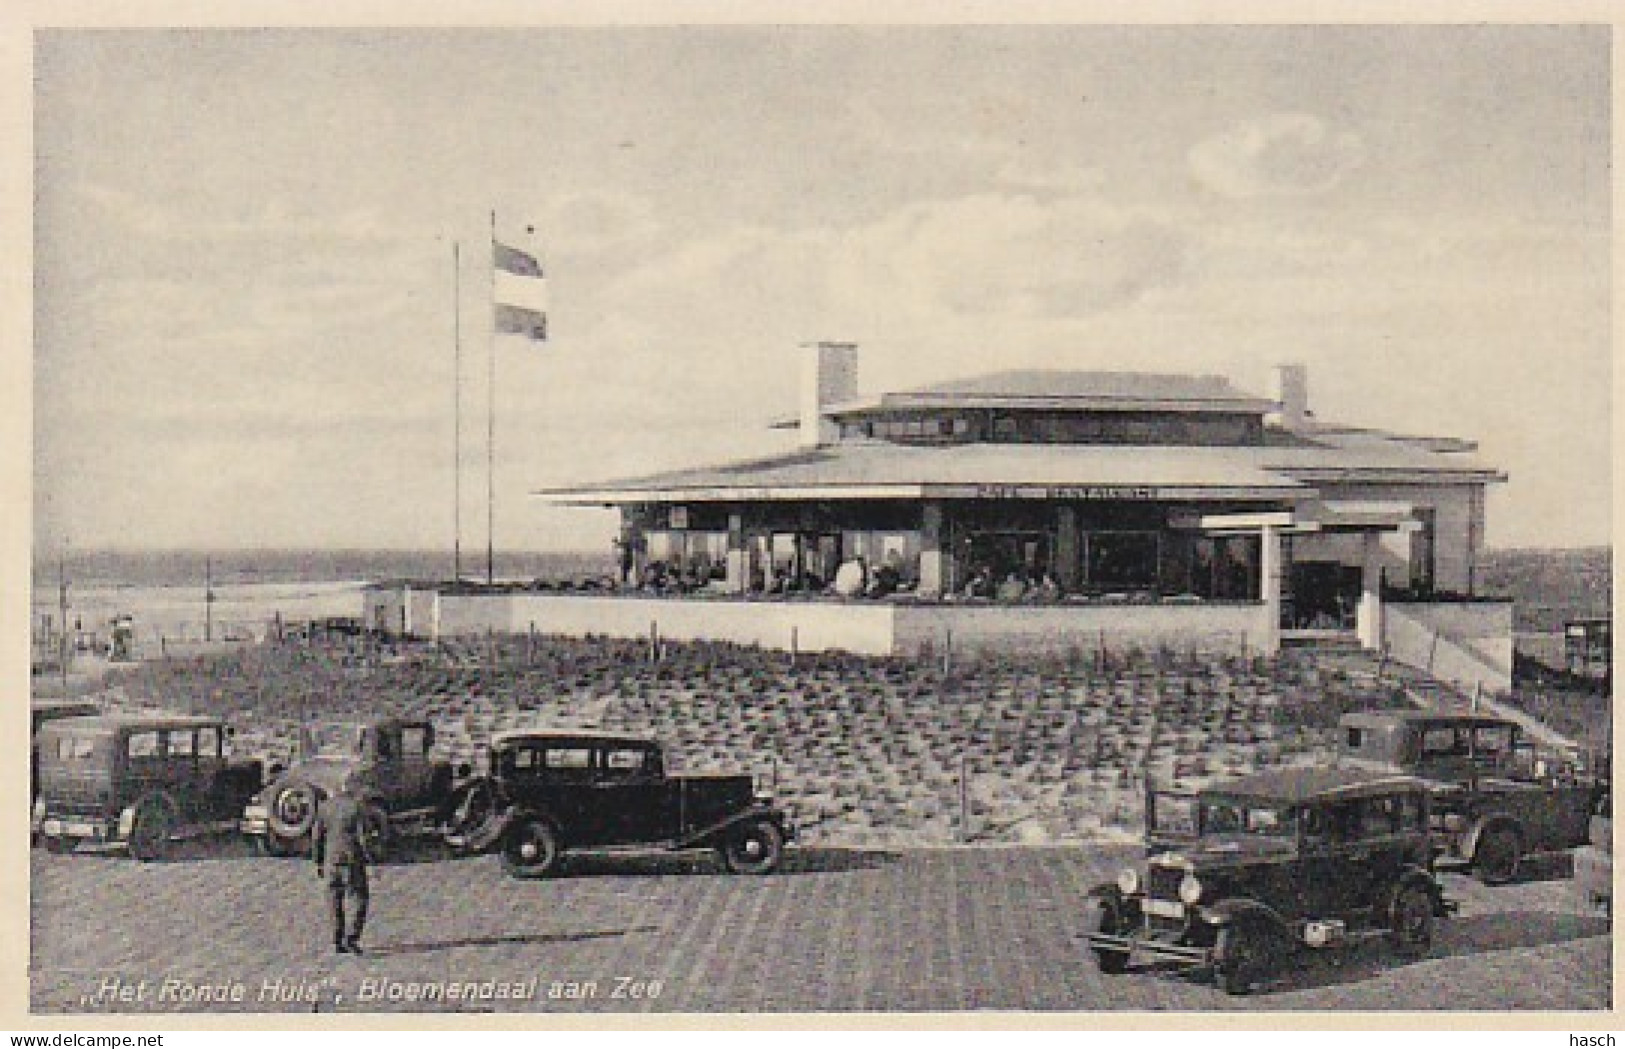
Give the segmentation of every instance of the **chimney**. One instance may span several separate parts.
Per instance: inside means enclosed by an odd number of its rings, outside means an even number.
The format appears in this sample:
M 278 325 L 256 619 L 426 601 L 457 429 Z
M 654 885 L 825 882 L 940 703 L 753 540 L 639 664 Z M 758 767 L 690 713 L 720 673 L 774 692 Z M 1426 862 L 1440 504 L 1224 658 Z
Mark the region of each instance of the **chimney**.
M 857 345 L 852 343 L 816 342 L 801 345 L 802 365 L 800 388 L 800 443 L 803 448 L 814 448 L 833 443 L 839 438 L 838 426 L 823 415 L 824 410 L 832 405 L 857 399 Z
M 1276 366 L 1276 396 L 1280 425 L 1288 431 L 1297 432 L 1308 428 L 1309 423 L 1307 367 L 1301 364 L 1283 364 Z

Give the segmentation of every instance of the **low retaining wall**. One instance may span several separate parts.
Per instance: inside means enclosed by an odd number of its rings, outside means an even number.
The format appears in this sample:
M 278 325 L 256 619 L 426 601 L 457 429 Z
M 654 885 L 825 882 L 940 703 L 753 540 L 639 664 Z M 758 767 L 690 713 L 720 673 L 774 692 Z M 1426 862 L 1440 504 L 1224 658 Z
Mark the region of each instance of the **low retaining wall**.
M 850 601 L 777 601 L 724 598 L 665 599 L 631 596 L 551 593 L 439 594 L 424 590 L 374 589 L 367 593 L 366 622 L 393 634 L 405 621 L 408 633 L 427 638 L 527 632 L 579 637 L 591 634 L 627 637 L 659 636 L 677 640 L 713 640 L 808 652 L 841 650 L 863 655 L 923 657 L 951 650 L 965 655 L 1022 654 L 1064 655 L 1070 651 L 1123 651 L 1131 648 L 1269 654 L 1278 648 L 1278 634 L 1271 630 L 1263 603 L 1010 605 Z
M 1269 630 L 1265 606 L 1260 603 L 1207 603 L 1198 605 L 1067 604 L 1052 606 L 926 605 L 900 607 L 894 642 L 896 654 L 915 656 L 941 652 L 945 646 L 970 655 L 1008 654 L 1063 655 L 1073 651 L 1105 650 L 1116 654 L 1131 648 L 1240 653 L 1274 653 L 1279 635 Z
M 1470 691 L 1477 687 L 1491 693 L 1503 692 L 1511 688 L 1513 660 L 1512 601 L 1411 602 L 1388 602 L 1384 602 L 1383 643 L 1393 658 Z

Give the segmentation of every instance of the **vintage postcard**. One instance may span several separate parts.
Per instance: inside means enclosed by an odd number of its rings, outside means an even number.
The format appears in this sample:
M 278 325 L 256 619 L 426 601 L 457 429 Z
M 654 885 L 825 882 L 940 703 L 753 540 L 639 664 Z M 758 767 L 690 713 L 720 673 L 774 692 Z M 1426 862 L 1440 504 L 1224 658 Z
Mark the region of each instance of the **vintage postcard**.
M 1196 20 L 859 21 L 580 20 L 497 28 L 187 22 L 121 27 L 36 19 L 17 49 L 30 72 L 32 331 L 16 373 L 32 500 L 19 500 L 14 647 L 28 628 L 31 794 L 13 951 L 17 1024 L 118 1020 L 194 1024 L 457 1014 L 470 1024 L 699 1015 L 737 1024 L 915 1017 L 1083 1025 L 1242 1013 L 1359 1027 L 1403 1012 L 1457 1025 L 1611 1019 L 1612 26 L 1438 16 L 1426 24 L 1270 24 L 1218 7 Z

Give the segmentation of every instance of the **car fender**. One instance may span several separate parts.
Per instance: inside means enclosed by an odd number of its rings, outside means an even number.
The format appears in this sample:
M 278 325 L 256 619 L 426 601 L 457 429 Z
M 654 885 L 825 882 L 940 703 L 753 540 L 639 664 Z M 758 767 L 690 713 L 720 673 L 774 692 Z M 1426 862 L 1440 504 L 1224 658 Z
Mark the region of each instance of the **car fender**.
M 468 793 L 482 788 L 492 791 L 492 811 L 489 817 L 475 826 L 447 826 L 443 841 L 450 847 L 464 852 L 481 852 L 493 846 L 507 835 L 510 827 L 520 815 L 520 810 L 497 795 L 495 786 L 487 780 L 471 780 L 458 788 L 448 800 L 448 819 L 454 817 L 457 811 L 467 800 Z M 557 832 L 557 823 L 549 817 L 548 821 Z
M 1230 898 L 1202 908 L 1202 921 L 1214 926 L 1221 927 L 1248 924 L 1263 926 L 1284 935 L 1292 936 L 1292 926 L 1278 911 L 1259 901 L 1247 898 Z
M 1461 855 L 1465 858 L 1471 860 L 1476 858 L 1478 845 L 1483 835 L 1493 829 L 1507 828 L 1517 836 L 1520 843 L 1527 843 L 1527 837 L 1521 824 L 1516 818 L 1506 813 L 1495 812 L 1482 815 L 1471 825 L 1461 839 Z
M 119 839 L 127 839 L 133 831 L 136 813 L 147 804 L 156 804 L 166 809 L 172 818 L 178 818 L 180 809 L 174 797 L 168 791 L 156 790 L 141 794 L 136 800 L 121 810 L 118 821 L 117 834 Z
M 1432 901 L 1435 917 L 1444 917 L 1453 912 L 1453 907 L 1445 898 L 1442 885 L 1429 871 L 1418 865 L 1411 864 L 1401 868 L 1390 887 L 1382 898 L 1382 914 L 1386 916 L 1392 913 L 1394 901 L 1403 889 L 1413 886 L 1419 887 L 1424 890 Z
M 791 835 L 784 812 L 768 806 L 753 806 L 699 829 L 673 843 L 673 848 L 709 847 L 720 843 L 722 838 L 732 829 L 743 824 L 765 820 L 773 824 L 788 841 Z

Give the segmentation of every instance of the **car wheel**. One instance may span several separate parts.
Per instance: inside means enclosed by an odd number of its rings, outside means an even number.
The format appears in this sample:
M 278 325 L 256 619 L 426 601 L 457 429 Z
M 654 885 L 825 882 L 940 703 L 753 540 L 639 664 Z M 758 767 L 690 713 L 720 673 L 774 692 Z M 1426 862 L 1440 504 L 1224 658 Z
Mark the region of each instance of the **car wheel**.
M 532 819 L 520 823 L 506 839 L 502 849 L 502 867 L 509 876 L 528 878 L 544 877 L 555 873 L 559 866 L 562 852 L 557 835 L 549 824 L 542 820 Z
M 1425 957 L 1431 949 L 1434 925 L 1434 910 L 1432 897 L 1423 887 L 1413 884 L 1400 887 L 1395 896 L 1391 907 L 1389 935 L 1396 951 L 1404 957 L 1414 959 Z
M 268 820 L 270 831 L 286 840 L 297 840 L 305 837 L 313 828 L 317 813 L 318 798 L 314 787 L 308 784 L 294 784 L 278 787 L 273 791 L 268 809 Z
M 730 831 L 721 848 L 722 859 L 727 870 L 732 873 L 758 875 L 772 873 L 778 866 L 782 858 L 784 845 L 783 834 L 776 825 L 766 820 L 755 820 Z
M 1256 983 L 1267 975 L 1272 965 L 1273 951 L 1268 937 L 1264 930 L 1244 924 L 1226 926 L 1220 930 L 1215 947 L 1215 978 L 1221 989 L 1232 996 L 1250 993 Z
M 1487 884 L 1503 884 L 1516 879 L 1521 859 L 1522 847 L 1518 832 L 1513 828 L 1502 825 L 1487 828 L 1479 838 L 1474 852 L 1473 865 L 1481 881 Z
M 1110 936 L 1122 936 L 1127 930 L 1127 923 L 1123 914 L 1121 902 L 1110 898 L 1101 898 L 1090 919 L 1092 932 Z M 1093 950 L 1100 973 L 1119 976 L 1127 970 L 1130 958 L 1129 951 L 1094 946 Z
M 43 840 L 44 846 L 48 853 L 60 855 L 70 854 L 77 850 L 78 839 L 68 836 L 45 836 Z
M 132 857 L 144 863 L 161 859 L 167 854 L 175 823 L 174 813 L 169 804 L 161 800 L 150 799 L 140 803 L 136 810 L 128 841 L 129 850 Z

